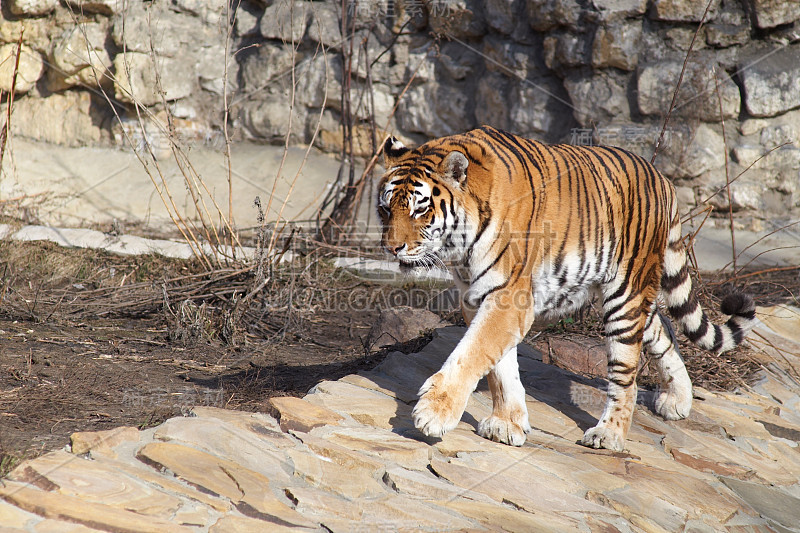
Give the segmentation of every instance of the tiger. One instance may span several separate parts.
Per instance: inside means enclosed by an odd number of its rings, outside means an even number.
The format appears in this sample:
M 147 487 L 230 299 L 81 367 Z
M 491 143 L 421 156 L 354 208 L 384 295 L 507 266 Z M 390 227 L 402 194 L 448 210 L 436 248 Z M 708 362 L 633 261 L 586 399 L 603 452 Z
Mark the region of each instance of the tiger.
M 597 425 L 585 431 L 580 443 L 588 447 L 623 451 L 637 399 L 636 379 L 642 350 L 648 351 L 658 379 L 653 409 L 667 421 L 688 417 L 692 404 L 692 384 L 681 356 L 673 326 L 661 310 L 664 306 L 691 342 L 717 355 L 738 345 L 756 322 L 754 302 L 748 295 L 734 291 L 721 301 L 721 312 L 731 317 L 722 325 L 714 325 L 694 297 L 675 190 L 670 181 L 642 157 L 618 147 L 546 144 L 486 126 L 470 131 L 433 140 L 411 149 L 391 135 L 382 146 L 385 173 L 378 182 L 377 205 L 381 226 L 381 247 L 398 260 L 402 271 L 447 267 L 455 281 L 467 330 L 439 370 L 424 382 L 412 412 L 414 426 L 429 437 L 439 437 L 456 427 L 479 380 L 486 376 L 493 404 L 491 414 L 479 422 L 477 433 L 490 440 L 514 446 L 523 446 L 531 429 L 517 358 L 517 346 L 530 330 L 535 317 L 550 319 L 568 314 L 584 306 L 594 294 L 600 299 L 607 350 L 607 400 Z

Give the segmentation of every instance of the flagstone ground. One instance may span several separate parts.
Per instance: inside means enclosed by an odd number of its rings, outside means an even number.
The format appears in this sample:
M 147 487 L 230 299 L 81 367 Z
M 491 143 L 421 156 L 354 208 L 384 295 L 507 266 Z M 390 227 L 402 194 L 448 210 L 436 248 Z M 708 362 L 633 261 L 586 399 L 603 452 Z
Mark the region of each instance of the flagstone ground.
M 58 450 L 20 464 L 0 485 L 0 531 L 134 531 L 335 531 L 791 531 L 800 531 L 800 384 L 795 380 L 800 363 L 800 310 L 788 306 L 759 307 L 760 326 L 753 337 L 762 350 L 763 369 L 753 385 L 731 392 L 712 392 L 696 386 L 693 413 L 684 421 L 665 422 L 652 412 L 648 393 L 641 395 L 624 453 L 588 449 L 576 443 L 586 428 L 593 424 L 603 409 L 603 383 L 542 362 L 536 350 L 523 350 L 520 365 L 533 429 L 523 447 L 514 448 L 484 440 L 475 433 L 478 421 L 491 411 L 488 389 L 482 386 L 472 395 L 459 427 L 441 439 L 426 438 L 413 427 L 410 416 L 415 391 L 428 372 L 435 371 L 464 332 L 456 326 L 437 329 L 431 342 L 416 354 L 392 353 L 376 368 L 318 384 L 302 399 L 272 401 L 277 417 L 202 406 L 147 430 L 122 427 L 102 432 L 73 434 L 70 450 Z

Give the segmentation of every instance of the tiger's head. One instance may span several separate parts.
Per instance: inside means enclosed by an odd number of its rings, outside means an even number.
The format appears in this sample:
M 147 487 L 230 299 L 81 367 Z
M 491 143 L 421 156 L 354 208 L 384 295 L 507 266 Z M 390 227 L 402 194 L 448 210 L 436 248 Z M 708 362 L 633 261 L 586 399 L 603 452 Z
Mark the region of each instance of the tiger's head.
M 380 181 L 378 189 L 377 207 L 382 224 L 382 246 L 399 260 L 402 268 L 445 266 L 444 261 L 456 258 L 465 239 L 458 237 L 465 225 L 465 213 L 462 198 L 470 160 L 458 149 L 446 149 L 440 144 L 428 143 L 412 150 L 393 137 L 388 137 L 383 147 L 385 174 Z

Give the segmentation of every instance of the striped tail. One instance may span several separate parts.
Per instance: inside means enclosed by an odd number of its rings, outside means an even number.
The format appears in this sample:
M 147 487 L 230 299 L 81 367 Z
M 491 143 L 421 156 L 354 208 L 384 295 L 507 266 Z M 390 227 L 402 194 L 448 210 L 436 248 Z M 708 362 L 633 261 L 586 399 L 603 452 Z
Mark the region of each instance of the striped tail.
M 692 292 L 692 284 L 689 272 L 686 251 L 681 238 L 680 218 L 676 215 L 673 219 L 670 229 L 664 263 L 664 268 L 661 281 L 661 292 L 670 315 L 676 320 L 687 337 L 700 347 L 718 354 L 730 350 L 742 342 L 746 334 L 756 323 L 754 302 L 747 294 L 733 293 L 725 297 L 721 304 L 721 312 L 731 317 L 724 325 L 713 324 L 695 298 Z

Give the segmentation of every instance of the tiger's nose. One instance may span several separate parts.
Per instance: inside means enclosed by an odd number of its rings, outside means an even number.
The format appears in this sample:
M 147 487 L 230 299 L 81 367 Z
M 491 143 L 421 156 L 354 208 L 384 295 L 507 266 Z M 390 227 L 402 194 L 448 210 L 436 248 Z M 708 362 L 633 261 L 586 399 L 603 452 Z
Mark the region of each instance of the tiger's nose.
M 403 244 L 395 246 L 393 245 L 387 245 L 386 248 L 389 252 L 396 256 L 407 246 L 404 242 Z

